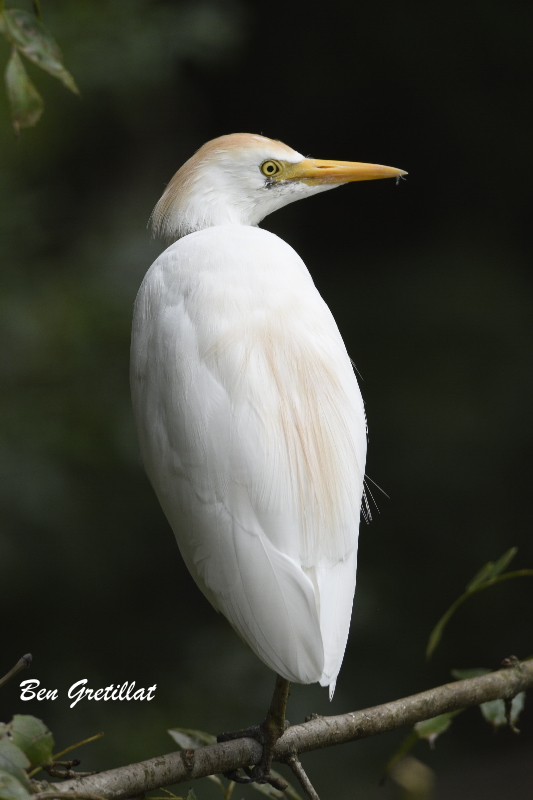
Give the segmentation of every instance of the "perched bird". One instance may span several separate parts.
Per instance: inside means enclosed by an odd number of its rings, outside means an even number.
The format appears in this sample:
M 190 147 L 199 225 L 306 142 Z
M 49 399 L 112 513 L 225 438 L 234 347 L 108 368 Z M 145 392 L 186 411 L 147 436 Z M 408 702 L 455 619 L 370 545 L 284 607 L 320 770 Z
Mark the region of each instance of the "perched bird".
M 177 171 L 154 209 L 152 221 L 155 232 L 175 240 L 150 267 L 135 302 L 131 351 L 131 383 L 134 412 L 144 466 L 174 533 L 184 560 L 199 588 L 262 660 L 287 682 L 320 683 L 333 693 L 347 642 L 356 578 L 357 544 L 366 455 L 366 425 L 363 404 L 354 371 L 336 323 L 297 253 L 280 238 L 256 226 L 266 215 L 290 203 L 347 182 L 402 176 L 404 171 L 379 165 L 309 159 L 284 144 L 259 135 L 231 134 L 209 141 Z

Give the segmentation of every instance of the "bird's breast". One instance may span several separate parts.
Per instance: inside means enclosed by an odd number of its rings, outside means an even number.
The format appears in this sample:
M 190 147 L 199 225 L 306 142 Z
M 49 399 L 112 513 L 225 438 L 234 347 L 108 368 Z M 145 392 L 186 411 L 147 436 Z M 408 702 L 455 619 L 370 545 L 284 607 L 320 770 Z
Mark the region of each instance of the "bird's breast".
M 336 325 L 297 253 L 279 238 L 263 230 L 241 226 L 221 226 L 191 234 L 170 247 L 153 266 L 142 285 L 136 307 L 137 335 L 145 338 L 138 350 L 145 353 L 134 367 L 146 382 L 152 408 L 160 408 L 159 427 L 165 431 L 167 452 L 179 454 L 180 464 L 199 490 L 207 487 L 231 506 L 230 482 L 245 486 L 257 517 L 271 520 L 284 514 L 297 521 L 300 542 L 296 545 L 303 564 L 311 564 L 319 553 L 334 561 L 353 548 L 353 527 L 358 521 L 366 445 L 364 410 L 353 370 Z

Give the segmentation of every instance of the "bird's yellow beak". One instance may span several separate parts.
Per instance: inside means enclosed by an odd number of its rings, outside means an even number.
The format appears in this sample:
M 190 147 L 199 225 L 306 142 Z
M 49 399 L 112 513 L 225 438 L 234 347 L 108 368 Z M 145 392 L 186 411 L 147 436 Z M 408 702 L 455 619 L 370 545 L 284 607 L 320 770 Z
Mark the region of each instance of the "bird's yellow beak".
M 408 175 L 405 171 L 391 167 L 374 164 L 355 162 L 312 159 L 305 159 L 295 164 L 285 163 L 284 168 L 276 178 L 277 181 L 300 181 L 309 185 L 324 184 L 340 184 L 349 182 L 389 178 L 398 178 Z

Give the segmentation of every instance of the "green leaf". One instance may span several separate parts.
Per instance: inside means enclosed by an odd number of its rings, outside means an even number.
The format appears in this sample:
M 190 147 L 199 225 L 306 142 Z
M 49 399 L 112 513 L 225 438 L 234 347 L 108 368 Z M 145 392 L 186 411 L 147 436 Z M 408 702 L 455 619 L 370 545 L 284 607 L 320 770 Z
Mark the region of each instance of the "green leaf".
M 11 730 L 12 742 L 23 751 L 30 761 L 32 767 L 51 762 L 54 745 L 54 742 L 52 734 L 42 721 L 32 716 L 24 715 L 15 715 L 9 726 Z
M 483 717 L 496 729 L 507 724 L 505 704 L 504 700 L 499 699 L 485 703 L 480 706 Z M 525 698 L 525 693 L 521 692 L 512 699 L 511 708 L 510 721 L 513 726 L 516 723 L 524 706 Z
M 471 579 L 466 588 L 466 592 L 471 592 L 479 587 L 488 580 L 500 575 L 513 559 L 518 551 L 518 548 L 512 547 L 507 551 L 495 562 L 489 562 L 483 566 L 479 572 Z
M 189 789 L 186 799 L 187 800 L 197 800 L 197 797 L 193 789 L 191 789 L 193 788 Z
M 195 749 L 207 745 L 216 744 L 217 740 L 215 736 L 206 732 L 193 729 L 178 728 L 168 729 L 168 732 L 181 749 Z
M 452 720 L 460 711 L 453 711 L 435 717 L 430 719 L 419 722 L 414 725 L 414 729 L 419 738 L 428 740 L 429 744 L 433 749 L 436 739 L 450 727 Z
M 71 74 L 67 71 L 62 62 L 62 56 L 58 46 L 35 15 L 21 9 L 8 9 L 3 13 L 4 33 L 12 44 L 31 61 L 60 81 L 72 92 L 79 94 L 78 88 Z
M 493 701 L 489 701 L 479 706 L 484 718 L 496 729 L 507 724 L 506 709 L 504 700 L 498 699 Z M 485 668 L 473 668 L 471 669 L 452 669 L 452 675 L 458 679 L 466 679 L 476 677 L 490 673 L 492 670 Z M 525 693 L 521 692 L 512 700 L 510 718 L 511 726 L 516 723 L 523 708 L 525 700 Z
M 43 112 L 44 106 L 43 100 L 28 75 L 18 54 L 17 50 L 13 48 L 5 73 L 6 88 L 11 108 L 12 123 L 16 133 L 23 127 L 29 127 L 35 125 Z
M 473 668 L 469 669 L 452 669 L 451 673 L 455 678 L 459 680 L 468 679 L 481 676 L 490 673 L 492 670 L 485 668 Z
M 494 563 L 491 577 L 495 577 L 498 575 L 500 575 L 509 564 L 515 556 L 518 551 L 518 547 L 512 547 L 505 553 Z
M 31 795 L 17 779 L 13 775 L 6 771 L 0 769 L 0 800 L 31 800 Z
M 215 783 L 221 790 L 224 795 L 225 793 L 225 788 L 223 783 L 219 777 L 216 775 L 213 774 L 206 776 L 206 779 L 211 781 Z
M 453 717 L 462 712 L 463 709 L 451 712 L 414 724 L 413 729 L 390 758 L 386 765 L 381 782 L 382 783 L 388 775 L 392 774 L 403 760 L 419 739 L 427 739 L 431 748 L 434 748 L 435 740 L 450 727 Z
M 400 761 L 394 768 L 391 776 L 396 784 L 403 790 L 401 795 L 404 800 L 433 800 L 435 797 L 435 774 L 429 767 L 410 755 Z
M 525 692 L 521 692 L 512 699 L 511 705 L 510 721 L 513 725 L 517 722 L 520 715 L 524 707 L 526 694 Z
M 471 592 L 485 582 L 488 578 L 492 577 L 494 566 L 494 562 L 488 562 L 480 569 L 466 586 L 466 591 Z
M 495 728 L 497 728 L 506 724 L 505 705 L 504 700 L 495 700 L 484 703 L 480 707 L 480 708 L 484 718 Z
M 10 774 L 20 782 L 26 789 L 30 788 L 29 780 L 25 770 L 30 768 L 30 762 L 25 754 L 7 737 L 0 740 L 0 771 L 4 771 Z
M 516 555 L 518 548 L 512 547 L 507 551 L 495 562 L 489 562 L 483 566 L 479 572 L 474 576 L 466 587 L 466 591 L 470 592 L 476 589 L 488 580 L 500 575 Z

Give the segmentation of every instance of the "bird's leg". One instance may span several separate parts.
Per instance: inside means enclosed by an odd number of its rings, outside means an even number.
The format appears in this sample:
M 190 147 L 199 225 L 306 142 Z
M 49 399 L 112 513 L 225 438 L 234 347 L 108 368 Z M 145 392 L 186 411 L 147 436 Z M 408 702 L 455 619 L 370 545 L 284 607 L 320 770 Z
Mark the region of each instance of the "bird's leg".
M 266 718 L 260 726 L 264 738 L 262 759 L 259 764 L 255 766 L 252 774 L 257 783 L 263 783 L 268 782 L 274 747 L 277 741 L 284 733 L 286 726 L 286 708 L 290 690 L 290 682 L 277 674 L 274 691 Z
M 244 778 L 237 776 L 234 772 L 227 776 L 238 782 L 274 783 L 270 776 L 270 770 L 274 748 L 277 741 L 285 731 L 287 724 L 285 717 L 287 704 L 290 688 L 290 682 L 277 674 L 275 687 L 266 718 L 260 725 L 238 731 L 219 734 L 217 738 L 218 742 L 239 738 L 248 737 L 255 738 L 263 747 L 261 761 L 250 770 L 246 770 L 248 777 Z

